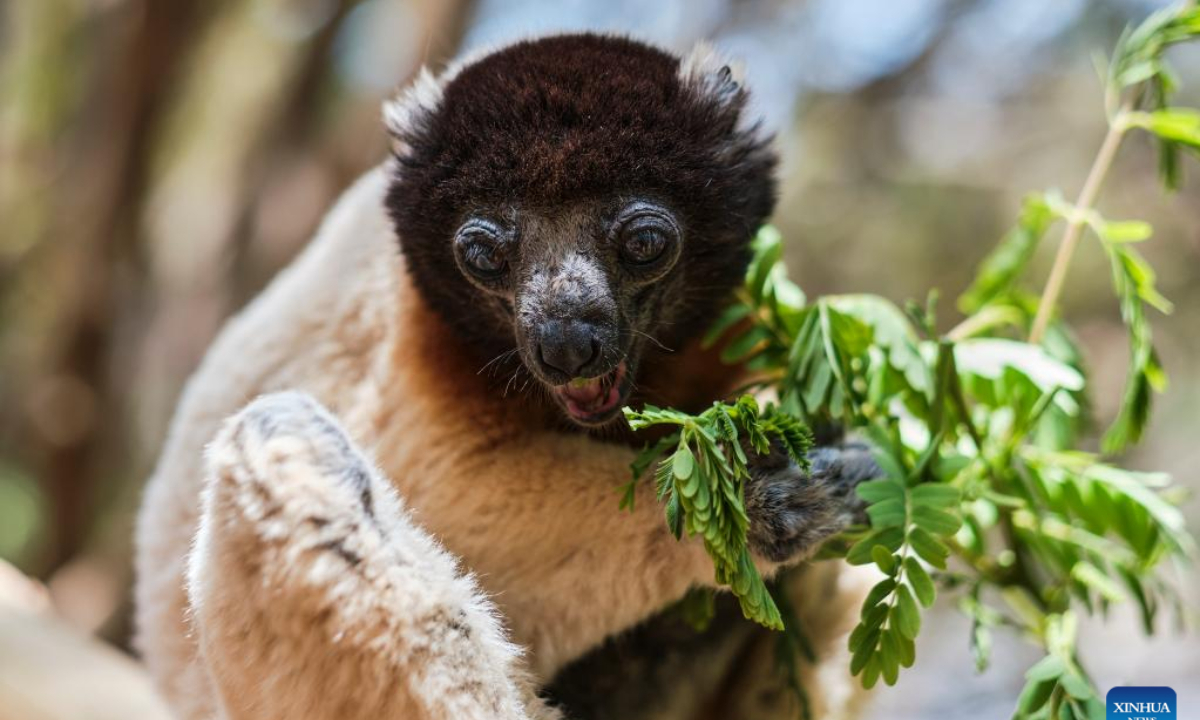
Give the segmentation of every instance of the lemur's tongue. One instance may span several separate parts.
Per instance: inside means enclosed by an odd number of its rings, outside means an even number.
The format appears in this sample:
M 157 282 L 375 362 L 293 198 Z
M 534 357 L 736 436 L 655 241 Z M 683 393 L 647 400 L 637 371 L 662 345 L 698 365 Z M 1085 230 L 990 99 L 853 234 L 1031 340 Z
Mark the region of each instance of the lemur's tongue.
M 623 362 L 616 368 L 607 374 L 593 378 L 577 378 L 566 384 L 554 389 L 565 399 L 569 413 L 579 417 L 584 417 L 610 411 L 620 400 L 620 383 L 625 373 L 625 363 Z
M 600 397 L 604 389 L 603 376 L 594 378 L 575 378 L 567 385 L 562 387 L 561 392 L 568 398 L 580 404 L 591 403 Z

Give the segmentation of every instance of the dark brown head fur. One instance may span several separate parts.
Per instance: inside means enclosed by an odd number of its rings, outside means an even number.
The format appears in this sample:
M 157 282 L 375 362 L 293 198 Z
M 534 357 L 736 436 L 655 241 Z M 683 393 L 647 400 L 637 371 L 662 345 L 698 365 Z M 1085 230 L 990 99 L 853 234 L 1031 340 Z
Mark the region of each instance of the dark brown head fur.
M 644 356 L 661 350 L 644 336 L 676 349 L 703 329 L 743 277 L 751 236 L 774 208 L 774 157 L 754 123 L 743 118 L 747 96 L 727 66 L 699 53 L 683 60 L 655 48 L 624 38 L 586 34 L 558 36 L 517 43 L 468 63 L 436 83 L 428 76 L 386 112 L 395 141 L 396 171 L 386 202 L 413 278 L 427 300 L 483 362 L 511 350 L 548 387 L 560 386 L 572 377 L 593 377 L 627 360 L 631 379 Z M 620 250 L 620 223 L 644 205 L 659 214 L 679 254 L 656 273 L 632 273 Z M 481 229 L 489 261 L 503 258 L 503 279 L 472 277 L 463 264 L 463 227 Z M 570 345 L 576 338 L 597 351 L 556 361 L 554 342 Z

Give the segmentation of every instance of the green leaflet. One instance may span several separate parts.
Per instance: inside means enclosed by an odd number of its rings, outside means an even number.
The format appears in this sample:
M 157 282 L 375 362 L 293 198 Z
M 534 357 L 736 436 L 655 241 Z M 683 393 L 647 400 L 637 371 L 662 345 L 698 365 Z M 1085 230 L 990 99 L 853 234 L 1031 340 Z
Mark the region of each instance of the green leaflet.
M 1017 225 L 1002 239 L 997 247 L 983 261 L 972 286 L 959 298 L 959 307 L 966 312 L 976 312 L 989 304 L 1011 293 L 1027 268 L 1040 242 L 1052 223 L 1057 219 L 1042 195 L 1028 195 L 1023 204 Z
M 1149 418 L 1153 390 L 1164 391 L 1166 383 L 1166 377 L 1153 344 L 1149 322 L 1144 307 L 1148 305 L 1164 312 L 1171 312 L 1171 304 L 1160 295 L 1155 287 L 1155 274 L 1146 261 L 1132 247 L 1108 242 L 1105 246 L 1111 261 L 1114 289 L 1118 296 L 1122 318 L 1127 326 L 1130 345 L 1130 365 L 1125 393 L 1120 411 L 1104 438 L 1104 449 L 1111 453 L 1119 452 L 1140 439 Z
M 637 484 L 648 468 L 657 463 L 656 478 L 659 498 L 666 502 L 666 522 L 676 537 L 699 536 L 713 560 L 716 584 L 728 586 L 738 598 L 745 617 L 779 631 L 785 627 L 777 607 L 753 563 L 745 540 L 748 524 L 744 503 L 744 484 L 749 477 L 749 459 L 740 442 L 744 438 L 757 454 L 769 451 L 771 439 L 779 442 L 801 467 L 807 467 L 807 455 L 812 439 L 806 427 L 795 418 L 781 414 L 773 405 L 762 409 L 752 397 L 745 395 L 732 404 L 716 403 L 701 415 L 693 416 L 677 411 L 648 406 L 639 411 L 625 408 L 626 418 L 635 429 L 664 425 L 679 429 L 640 454 L 632 467 L 634 478 L 625 490 L 626 497 L 632 497 Z

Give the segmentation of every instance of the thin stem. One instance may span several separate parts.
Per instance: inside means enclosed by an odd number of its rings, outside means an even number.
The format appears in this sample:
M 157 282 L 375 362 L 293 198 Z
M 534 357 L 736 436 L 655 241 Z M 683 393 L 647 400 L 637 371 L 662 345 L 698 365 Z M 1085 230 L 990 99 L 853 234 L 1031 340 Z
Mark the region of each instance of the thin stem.
M 1023 319 L 1021 313 L 1013 308 L 1005 306 L 988 306 L 978 312 L 968 316 L 945 334 L 947 339 L 953 342 L 966 340 L 993 328 L 1003 325 L 1019 325 Z
M 1039 344 L 1043 338 L 1062 290 L 1067 270 L 1081 238 L 1086 222 L 1087 211 L 1092 209 L 1101 186 L 1111 166 L 1124 135 L 1129 128 L 1127 119 L 1133 105 L 1128 101 L 1114 116 L 1076 202 L 1074 211 L 1070 217 L 1039 304 L 1038 310 L 1029 338 L 1030 343 Z

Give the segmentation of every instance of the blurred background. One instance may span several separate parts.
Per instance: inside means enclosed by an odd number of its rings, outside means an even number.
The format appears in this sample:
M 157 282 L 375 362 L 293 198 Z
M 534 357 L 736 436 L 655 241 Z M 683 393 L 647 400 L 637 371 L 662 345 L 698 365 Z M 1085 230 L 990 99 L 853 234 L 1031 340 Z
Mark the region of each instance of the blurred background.
M 0 5 L 0 558 L 45 586 L 29 591 L 68 625 L 121 649 L 129 643 L 130 525 L 181 386 L 221 324 L 301 248 L 338 192 L 386 154 L 379 104 L 424 63 L 438 69 L 458 52 L 535 33 L 572 28 L 630 32 L 680 51 L 706 37 L 747 63 L 757 110 L 779 137 L 785 183 L 775 219 L 789 244 L 788 266 L 809 293 L 869 291 L 904 300 L 941 288 L 944 324 L 953 324 L 952 300 L 967 284 L 975 265 L 1011 223 L 1024 192 L 1057 187 L 1073 198 L 1106 128 L 1094 56 L 1110 48 L 1123 26 L 1166 4 L 1142 0 L 433 0 L 11 0 Z M 1159 402 L 1147 440 L 1125 460 L 1134 467 L 1171 471 L 1183 485 L 1200 490 L 1200 422 L 1200 176 L 1172 198 L 1159 192 L 1150 142 L 1135 135 L 1124 147 L 1100 201 L 1106 216 L 1150 220 L 1157 235 L 1144 247 L 1177 311 L 1153 321 L 1172 386 Z M 914 669 L 896 689 L 878 693 L 873 715 L 881 718 L 1008 717 L 1033 652 L 1015 639 L 999 647 L 994 669 L 976 677 L 968 654 L 966 626 L 947 605 L 928 620 Z M 1183 707 L 1200 708 L 1200 645 L 1166 625 L 1152 641 L 1141 637 L 1131 614 L 1120 610 L 1084 635 L 1100 689 L 1121 683 L 1173 685 Z M 1101 248 L 1085 244 L 1068 276 L 1065 310 L 1089 351 L 1098 428 L 1113 417 L 1125 373 L 1125 341 Z M 1200 48 L 1178 48 L 1171 54 L 1184 82 L 1181 104 L 1200 105 Z M 0 656 L 27 651 L 0 635 Z M 1193 529 L 1200 526 L 1200 505 L 1186 506 Z

